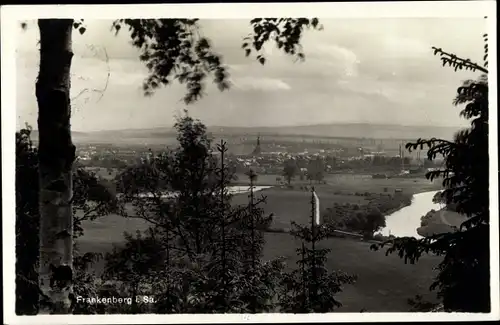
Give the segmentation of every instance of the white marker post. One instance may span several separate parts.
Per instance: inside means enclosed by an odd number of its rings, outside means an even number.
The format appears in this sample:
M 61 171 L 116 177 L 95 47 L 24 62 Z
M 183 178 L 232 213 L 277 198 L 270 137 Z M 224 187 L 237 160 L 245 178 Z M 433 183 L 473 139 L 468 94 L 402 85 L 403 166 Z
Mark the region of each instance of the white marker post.
M 316 193 L 314 189 L 313 192 L 313 194 L 315 202 L 315 216 L 316 224 L 319 225 L 320 225 L 320 203 L 319 198 Z

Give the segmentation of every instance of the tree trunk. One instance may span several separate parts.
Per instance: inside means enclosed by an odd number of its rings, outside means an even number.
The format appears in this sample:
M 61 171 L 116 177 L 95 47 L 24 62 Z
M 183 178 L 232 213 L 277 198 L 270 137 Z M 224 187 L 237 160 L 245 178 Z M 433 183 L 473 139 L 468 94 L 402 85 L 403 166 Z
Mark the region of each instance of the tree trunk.
M 70 71 L 72 56 L 72 30 L 73 20 L 65 19 L 39 19 L 38 23 L 40 34 L 40 65 L 38 78 L 36 84 L 36 94 L 39 111 L 38 119 L 39 141 L 39 166 L 40 188 L 39 201 L 40 223 L 40 248 L 39 281 L 42 296 L 49 299 L 50 305 L 40 304 L 40 313 L 61 314 L 71 313 L 70 308 L 72 298 L 73 222 L 71 202 L 72 194 L 72 167 L 75 157 L 75 148 L 71 141 L 70 122 Z

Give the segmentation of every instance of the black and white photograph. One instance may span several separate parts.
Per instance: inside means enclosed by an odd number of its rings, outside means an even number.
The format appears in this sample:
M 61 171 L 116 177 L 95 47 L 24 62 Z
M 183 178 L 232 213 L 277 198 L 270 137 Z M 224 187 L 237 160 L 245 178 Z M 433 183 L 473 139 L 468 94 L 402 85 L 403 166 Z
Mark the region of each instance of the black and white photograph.
M 437 1 L 429 2 L 194 4 L 189 5 L 7 6 L 1 7 L 2 83 L 2 174 L 4 305 L 4 324 L 182 323 L 328 321 L 498 320 L 500 316 L 498 260 L 498 196 L 496 6 L 494 1 Z

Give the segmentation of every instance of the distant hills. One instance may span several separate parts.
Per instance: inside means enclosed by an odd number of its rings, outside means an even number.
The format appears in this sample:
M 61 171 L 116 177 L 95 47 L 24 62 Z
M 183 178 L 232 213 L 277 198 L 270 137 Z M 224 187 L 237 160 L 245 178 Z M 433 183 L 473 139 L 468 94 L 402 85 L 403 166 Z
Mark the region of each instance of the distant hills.
M 383 124 L 355 123 L 347 124 L 322 124 L 294 126 L 270 127 L 211 127 L 210 130 L 215 133 L 229 134 L 242 132 L 250 134 L 259 134 L 263 135 L 267 134 L 284 135 L 298 135 L 320 137 L 345 138 L 362 138 L 385 139 L 416 139 L 420 137 L 434 137 L 450 139 L 461 128 L 457 127 L 421 126 L 407 126 Z
M 408 126 L 384 124 L 354 123 L 344 124 L 326 124 L 291 126 L 267 127 L 240 127 L 210 126 L 207 130 L 216 136 L 243 136 L 247 135 L 256 136 L 259 134 L 262 136 L 293 136 L 332 138 L 361 138 L 384 139 L 413 139 L 434 137 L 448 139 L 452 139 L 453 136 L 461 127 L 421 126 Z M 159 127 L 156 128 L 113 130 L 86 132 L 73 132 L 72 134 L 75 142 L 107 142 L 109 143 L 118 142 L 122 143 L 129 140 L 141 140 L 145 142 L 155 142 L 163 138 L 174 138 L 176 134 L 175 130 L 170 127 Z M 33 139 L 38 139 L 38 134 L 36 130 L 33 131 Z

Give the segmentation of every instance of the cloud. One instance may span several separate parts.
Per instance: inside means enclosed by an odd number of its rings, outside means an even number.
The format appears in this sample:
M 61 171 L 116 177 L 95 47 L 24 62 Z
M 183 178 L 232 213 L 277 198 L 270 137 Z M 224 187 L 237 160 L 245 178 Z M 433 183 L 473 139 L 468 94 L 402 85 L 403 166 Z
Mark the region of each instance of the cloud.
M 395 58 L 399 59 L 420 58 L 425 58 L 431 51 L 431 46 L 428 42 L 424 42 L 420 40 L 412 38 L 406 37 L 388 35 L 388 36 L 382 38 L 382 42 L 379 43 L 379 45 L 382 49 L 384 56 L 387 56 L 392 59 Z
M 269 92 L 276 91 L 286 91 L 291 90 L 291 86 L 282 80 L 274 78 L 257 77 L 248 76 L 244 77 L 236 77 L 230 78 L 234 88 L 242 90 L 255 91 L 265 91 Z
M 312 56 L 320 60 L 324 60 L 326 65 L 330 66 L 343 68 L 343 73 L 347 76 L 358 76 L 358 65 L 360 62 L 357 56 L 353 51 L 343 47 L 333 44 L 324 44 L 316 46 L 315 50 L 315 55 Z

